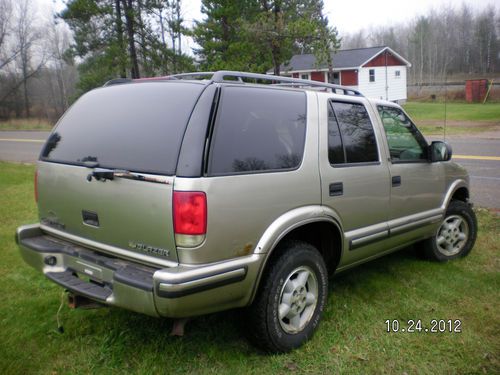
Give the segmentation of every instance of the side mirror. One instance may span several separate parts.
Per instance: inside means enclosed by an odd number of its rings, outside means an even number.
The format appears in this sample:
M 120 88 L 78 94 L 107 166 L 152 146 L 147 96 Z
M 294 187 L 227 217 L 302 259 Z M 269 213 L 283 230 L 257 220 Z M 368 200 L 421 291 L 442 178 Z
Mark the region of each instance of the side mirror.
M 433 141 L 429 147 L 430 159 L 431 162 L 434 162 L 447 161 L 451 160 L 452 154 L 452 149 L 450 145 L 445 142 L 439 141 Z

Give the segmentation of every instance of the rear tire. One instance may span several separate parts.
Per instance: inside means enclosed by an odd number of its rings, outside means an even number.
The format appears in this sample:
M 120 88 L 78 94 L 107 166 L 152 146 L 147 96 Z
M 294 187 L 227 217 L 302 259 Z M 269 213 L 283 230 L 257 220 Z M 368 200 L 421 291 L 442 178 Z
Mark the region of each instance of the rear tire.
M 320 321 L 326 301 L 328 286 L 328 274 L 323 258 L 316 248 L 307 243 L 298 241 L 289 241 L 280 246 L 279 257 L 273 259 L 266 269 L 257 295 L 252 305 L 247 308 L 246 315 L 244 322 L 249 340 L 264 351 L 277 353 L 290 351 L 300 346 L 311 338 Z
M 433 260 L 443 262 L 468 255 L 474 245 L 477 235 L 477 220 L 474 212 L 468 204 L 462 201 L 453 200 L 449 205 L 442 223 L 433 237 L 428 239 L 423 242 L 423 247 L 425 258 Z

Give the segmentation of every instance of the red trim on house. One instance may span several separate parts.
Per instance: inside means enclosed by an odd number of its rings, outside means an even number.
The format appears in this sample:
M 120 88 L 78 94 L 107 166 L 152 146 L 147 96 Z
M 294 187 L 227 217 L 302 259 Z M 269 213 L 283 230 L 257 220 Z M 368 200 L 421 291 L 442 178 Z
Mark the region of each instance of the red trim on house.
M 340 84 L 346 86 L 357 86 L 358 84 L 358 71 L 356 70 L 346 70 L 340 72 Z
M 324 72 L 311 72 L 311 80 L 316 81 L 322 82 L 326 81 L 324 79 L 325 75 Z
M 293 73 L 292 76 L 294 78 L 299 78 L 299 73 Z
M 386 57 L 387 59 L 387 66 L 397 66 L 406 65 L 403 61 L 398 58 L 388 51 L 385 51 L 368 62 L 362 67 L 375 67 L 386 66 Z

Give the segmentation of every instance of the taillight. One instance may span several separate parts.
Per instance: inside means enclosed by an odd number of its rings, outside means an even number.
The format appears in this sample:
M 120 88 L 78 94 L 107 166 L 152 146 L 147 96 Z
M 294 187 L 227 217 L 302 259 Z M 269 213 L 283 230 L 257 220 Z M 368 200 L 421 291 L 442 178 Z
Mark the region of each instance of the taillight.
M 177 246 L 186 247 L 195 247 L 202 243 L 205 238 L 207 226 L 207 203 L 206 194 L 203 192 L 173 191 L 173 213 L 175 238 Z
M 35 202 L 38 203 L 38 172 L 39 171 L 35 170 L 34 179 L 34 192 Z

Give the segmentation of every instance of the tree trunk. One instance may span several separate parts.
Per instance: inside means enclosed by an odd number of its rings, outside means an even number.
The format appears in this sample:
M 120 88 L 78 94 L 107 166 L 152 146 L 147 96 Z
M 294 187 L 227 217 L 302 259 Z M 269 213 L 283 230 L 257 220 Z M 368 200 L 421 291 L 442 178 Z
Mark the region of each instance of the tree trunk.
M 180 6 L 181 8 L 180 0 L 177 0 L 176 3 L 176 24 L 178 35 L 178 53 L 179 57 L 182 53 L 181 40 L 181 34 L 182 36 L 181 29 L 181 21 Z
M 273 63 L 274 65 L 274 73 L 276 76 L 280 76 L 281 54 L 281 47 L 280 42 L 278 39 L 271 37 Z M 275 1 L 273 10 L 274 16 L 274 23 L 275 35 L 282 35 L 280 28 L 281 28 L 280 16 L 281 10 L 280 1 Z
M 126 78 L 126 64 L 124 60 L 124 55 L 125 49 L 123 37 L 123 26 L 121 8 L 120 0 L 115 0 L 116 20 L 116 28 L 117 36 L 120 52 L 119 60 L 120 68 L 120 78 Z
M 26 117 L 29 118 L 30 116 L 30 107 L 27 82 L 29 77 L 28 76 L 28 60 L 27 51 L 23 50 L 21 54 L 22 65 L 23 83 L 24 108 Z
M 122 4 L 125 12 L 125 16 L 127 32 L 129 47 L 130 61 L 131 76 L 133 79 L 140 78 L 139 66 L 138 63 L 137 54 L 135 46 L 135 38 L 134 19 L 132 3 L 132 0 L 122 0 Z

